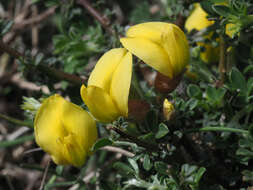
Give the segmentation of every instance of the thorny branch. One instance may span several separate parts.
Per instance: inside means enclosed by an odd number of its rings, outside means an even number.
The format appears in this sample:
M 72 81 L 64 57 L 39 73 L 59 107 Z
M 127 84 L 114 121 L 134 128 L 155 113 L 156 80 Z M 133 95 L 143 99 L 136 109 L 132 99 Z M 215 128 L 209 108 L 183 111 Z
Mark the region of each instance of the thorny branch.
M 83 79 L 75 75 L 69 74 L 54 68 L 49 67 L 42 64 L 38 64 L 37 66 L 30 64 L 25 65 L 27 66 L 31 69 L 35 69 L 46 73 L 50 76 L 59 80 L 64 80 L 72 83 L 76 85 L 81 85 L 84 83 L 85 79 Z M 17 59 L 22 58 L 25 60 L 30 60 L 19 52 L 10 47 L 4 43 L 0 41 L 0 50 L 5 52 L 9 54 Z

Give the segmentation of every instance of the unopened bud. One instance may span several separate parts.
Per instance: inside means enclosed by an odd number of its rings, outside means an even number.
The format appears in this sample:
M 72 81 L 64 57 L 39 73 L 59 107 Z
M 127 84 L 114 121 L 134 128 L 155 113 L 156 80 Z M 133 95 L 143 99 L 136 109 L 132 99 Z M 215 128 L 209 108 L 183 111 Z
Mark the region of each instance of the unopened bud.
M 169 121 L 172 117 L 173 116 L 175 111 L 174 106 L 171 102 L 168 101 L 168 99 L 165 99 L 163 103 L 163 111 L 164 119 L 167 121 Z

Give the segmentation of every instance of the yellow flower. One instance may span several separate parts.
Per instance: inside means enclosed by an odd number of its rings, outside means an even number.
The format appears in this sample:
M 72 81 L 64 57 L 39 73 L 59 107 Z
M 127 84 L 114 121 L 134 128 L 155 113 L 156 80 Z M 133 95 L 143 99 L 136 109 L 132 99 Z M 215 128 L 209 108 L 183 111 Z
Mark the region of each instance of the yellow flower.
M 174 105 L 170 102 L 169 103 L 168 99 L 165 99 L 163 103 L 163 113 L 165 120 L 169 121 L 172 117 L 175 111 Z
M 118 49 L 113 49 L 107 52 L 100 58 L 90 76 L 88 82 L 88 87 L 82 84 L 81 91 L 81 96 L 83 100 L 88 107 L 93 116 L 98 120 L 102 122 L 110 122 L 115 120 L 120 116 L 128 117 L 128 99 L 130 87 L 132 72 L 132 54 L 123 48 L 116 48 Z
M 129 51 L 135 55 L 149 65 L 164 75 L 170 78 L 174 78 L 183 72 L 188 62 L 189 58 L 189 48 L 187 40 L 185 35 L 181 29 L 175 25 L 167 23 L 159 22 L 148 22 L 146 23 L 138 24 L 130 27 L 126 33 L 126 37 L 120 39 L 123 46 Z
M 185 27 L 188 31 L 189 32 L 193 30 L 194 29 L 199 31 L 203 29 L 208 27 L 214 23 L 214 22 L 207 19 L 208 14 L 202 9 L 199 3 L 197 3 L 193 5 L 195 5 L 195 8 L 191 14 L 187 19 L 185 23 Z M 202 42 L 198 42 L 197 45 L 205 48 L 204 53 L 203 51 L 200 55 L 200 57 L 204 62 L 208 62 L 212 63 L 213 62 L 217 62 L 219 59 L 219 47 L 214 47 L 210 44 L 207 44 Z M 208 34 L 209 35 L 204 36 L 204 38 L 211 40 L 212 33 Z
M 65 165 L 72 165 L 78 167 L 82 166 L 85 161 L 87 156 L 91 154 L 90 149 L 93 144 L 97 138 L 97 133 L 96 124 L 94 120 L 88 113 L 78 106 L 74 104 L 67 101 L 59 95 L 56 94 L 44 100 L 41 106 L 37 112 L 35 118 L 34 124 L 35 134 L 35 139 L 37 144 L 45 151 L 50 154 L 53 160 L 56 164 Z
M 208 14 L 202 9 L 199 3 L 197 3 L 193 5 L 195 6 L 195 7 L 193 11 L 189 17 L 187 19 L 185 23 L 185 27 L 189 32 L 194 29 L 199 31 L 205 28 L 206 28 L 214 23 L 214 22 L 207 19 Z
M 232 23 L 228 23 L 227 25 L 226 23 L 226 33 L 231 39 L 236 33 L 237 29 L 238 25 L 237 27 L 236 25 Z

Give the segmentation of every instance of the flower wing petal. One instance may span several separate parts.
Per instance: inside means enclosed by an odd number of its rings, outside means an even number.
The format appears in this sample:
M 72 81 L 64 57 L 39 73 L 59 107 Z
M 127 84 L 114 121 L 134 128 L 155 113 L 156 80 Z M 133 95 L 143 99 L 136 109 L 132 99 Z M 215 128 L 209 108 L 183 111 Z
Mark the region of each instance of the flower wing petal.
M 82 84 L 81 91 L 81 96 L 83 100 L 89 109 L 93 116 L 97 119 L 102 122 L 109 122 L 113 121 L 119 117 L 120 115 L 119 111 L 117 107 L 108 93 L 101 88 L 96 86 L 88 86 L 87 88 L 83 85 Z
M 111 88 L 110 92 L 111 96 L 116 103 L 118 108 L 119 108 L 121 115 L 127 117 L 128 113 L 128 99 L 130 88 L 132 73 L 132 55 L 129 51 L 123 58 L 115 71 L 112 78 Z
M 132 26 L 127 30 L 126 35 L 128 37 L 140 37 L 148 39 L 156 43 L 161 43 L 161 33 L 168 28 L 169 25 L 170 27 L 170 24 L 163 22 L 145 22 L 147 23 L 143 23 Z
M 73 155 L 71 162 L 78 166 L 82 165 L 85 161 L 86 155 L 90 153 L 90 149 L 96 140 L 97 138 L 97 130 L 95 120 L 91 117 L 89 113 L 84 110 L 80 107 L 70 102 L 66 101 L 63 107 L 61 121 L 62 119 L 62 125 L 63 123 L 65 128 L 68 132 L 68 137 L 65 137 L 66 145 L 66 149 L 67 147 L 69 151 L 69 154 Z M 70 139 L 75 139 L 68 142 L 66 142 Z M 69 149 L 68 146 L 72 146 Z
M 123 56 L 126 54 L 126 50 L 123 48 L 115 48 L 117 49 L 113 49 L 105 53 L 98 61 L 89 78 L 88 82 L 88 86 L 92 85 L 95 86 L 99 87 L 103 89 L 104 89 L 108 94 L 110 90 L 110 86 L 113 73 L 118 65 Z
M 186 66 L 189 60 L 189 48 L 187 40 L 185 35 L 182 30 L 175 25 L 170 25 L 170 26 L 167 31 L 162 33 L 162 44 L 169 57 L 171 65 L 173 69 L 173 76 L 175 77 L 181 73 Z
M 139 37 L 137 38 L 127 37 L 129 38 L 121 38 L 120 40 L 124 47 L 129 51 L 149 65 L 163 74 L 171 78 L 173 77 L 172 69 L 170 65 L 170 61 L 168 56 L 164 49 L 159 45 L 147 39 Z

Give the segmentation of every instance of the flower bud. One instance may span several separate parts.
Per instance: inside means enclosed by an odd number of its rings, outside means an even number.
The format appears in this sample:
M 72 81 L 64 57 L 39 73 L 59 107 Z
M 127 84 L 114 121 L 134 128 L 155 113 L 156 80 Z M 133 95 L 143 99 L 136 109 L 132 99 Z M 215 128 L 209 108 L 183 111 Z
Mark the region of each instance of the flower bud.
M 37 112 L 35 118 L 34 124 L 35 134 L 35 139 L 37 144 L 45 151 L 49 153 L 55 163 L 61 165 L 72 165 L 76 167 L 79 167 L 83 165 L 85 161 L 87 156 L 91 154 L 90 149 L 97 138 L 97 133 L 96 124 L 93 118 L 84 110 L 80 107 L 72 103 L 67 101 L 59 95 L 56 94 L 44 100 L 41 106 Z
M 164 119 L 167 121 L 169 121 L 172 117 L 175 112 L 175 111 L 174 107 L 172 103 L 167 100 L 169 99 L 165 99 L 163 103 L 163 111 Z

